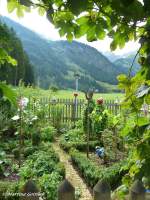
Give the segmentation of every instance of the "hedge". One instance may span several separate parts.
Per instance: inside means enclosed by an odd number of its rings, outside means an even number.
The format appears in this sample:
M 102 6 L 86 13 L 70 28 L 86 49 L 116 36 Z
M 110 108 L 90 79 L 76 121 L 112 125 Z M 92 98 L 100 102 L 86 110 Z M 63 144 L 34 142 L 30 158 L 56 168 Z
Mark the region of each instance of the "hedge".
M 120 173 L 120 170 L 123 165 L 125 161 L 124 160 L 114 164 L 112 166 L 105 168 L 103 166 L 99 166 L 95 165 L 95 163 L 89 159 L 82 153 L 74 149 L 70 151 L 70 155 L 73 163 L 78 169 L 81 174 L 81 175 L 85 180 L 88 185 L 93 188 L 99 180 L 105 179 L 110 185 L 112 190 L 116 189 L 120 184 L 121 182 L 122 177 L 125 173 L 125 171 L 121 171 Z
M 80 151 L 85 152 L 87 148 L 87 142 L 80 141 L 78 142 L 66 141 L 63 139 L 61 139 L 60 143 L 60 147 L 67 152 L 70 152 L 68 151 L 72 148 L 74 148 Z M 89 146 L 89 150 L 91 151 L 95 151 L 95 147 L 98 146 L 100 146 L 101 145 L 99 141 L 90 141 Z

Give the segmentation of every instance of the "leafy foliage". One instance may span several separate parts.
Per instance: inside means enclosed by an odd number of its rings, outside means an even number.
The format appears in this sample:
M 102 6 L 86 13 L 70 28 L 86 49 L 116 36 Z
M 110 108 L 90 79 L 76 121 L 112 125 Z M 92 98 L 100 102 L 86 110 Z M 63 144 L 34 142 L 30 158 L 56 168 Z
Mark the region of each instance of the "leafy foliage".
M 40 187 L 41 188 L 41 192 L 43 192 L 46 199 L 50 199 L 55 200 L 57 199 L 57 188 L 59 183 L 61 182 L 65 175 L 65 170 L 63 165 L 59 162 L 59 158 L 58 157 L 55 153 L 53 149 L 49 143 L 47 145 L 45 142 L 44 146 L 42 146 L 41 145 L 40 150 L 35 151 L 32 155 L 28 156 L 28 158 L 20 169 L 21 182 L 22 180 L 23 182 L 31 178 L 35 180 Z M 51 181 L 51 184 L 49 184 L 49 181 Z
M 50 126 L 46 127 L 44 127 L 41 131 L 41 137 L 43 141 L 47 141 L 52 142 L 53 141 L 55 136 L 56 136 L 57 131 L 54 127 Z
M 70 153 L 73 163 L 77 166 L 82 175 L 88 184 L 88 185 L 92 187 L 96 185 L 96 184 L 99 180 L 103 179 L 107 180 L 110 185 L 111 185 L 112 189 L 114 189 L 118 186 L 121 181 L 122 175 L 124 174 L 123 170 L 122 173 L 120 170 L 125 161 L 121 161 L 120 163 L 117 163 L 108 168 L 104 168 L 100 166 L 95 165 L 95 163 L 89 159 L 84 155 L 78 151 L 73 149 Z
M 100 105 L 96 105 L 92 113 L 91 112 L 91 117 L 93 125 L 94 131 L 97 135 L 101 136 L 101 132 L 107 127 L 108 121 L 108 111 L 106 110 L 105 109 L 103 105 L 102 104 Z

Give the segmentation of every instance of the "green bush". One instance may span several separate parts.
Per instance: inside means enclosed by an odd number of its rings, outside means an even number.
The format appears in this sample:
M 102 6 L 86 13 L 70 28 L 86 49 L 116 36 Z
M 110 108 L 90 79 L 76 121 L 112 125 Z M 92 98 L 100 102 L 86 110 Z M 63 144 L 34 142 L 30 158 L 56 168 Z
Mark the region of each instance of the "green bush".
M 85 137 L 86 139 L 84 132 L 83 134 L 83 130 L 79 128 L 74 128 L 76 129 L 72 129 L 67 132 L 68 133 L 64 135 L 61 137 L 65 139 L 67 136 L 68 139 L 67 140 L 71 142 L 78 142 L 85 141 Z
M 52 142 L 54 140 L 55 134 L 56 136 L 57 131 L 53 126 L 49 126 L 44 128 L 41 130 L 41 136 L 43 141 L 47 141 Z
M 11 153 L 9 152 L 16 148 L 18 141 L 16 140 L 9 140 L 8 142 L 8 137 L 6 141 L 5 140 L 0 144 L 0 148 L 1 148 L 6 152 Z
M 63 138 L 60 142 L 60 145 L 63 149 L 64 150 L 68 152 L 71 148 L 74 148 L 80 151 L 81 151 L 85 152 L 87 148 L 87 142 L 82 142 L 84 141 L 79 142 L 75 142 L 65 141 Z M 98 141 L 90 141 L 89 144 L 89 150 L 91 151 L 95 151 L 95 147 L 100 145 L 102 144 Z
M 62 175 L 61 177 L 59 173 L 54 171 L 55 172 L 53 172 L 50 174 L 44 174 L 41 178 L 40 176 L 39 183 L 40 187 L 41 185 L 41 190 L 44 191 L 45 197 L 47 199 L 52 200 L 56 200 L 58 199 L 57 194 L 57 189 L 59 185 L 62 180 Z
M 40 144 L 41 140 L 41 136 L 39 130 L 38 132 L 34 131 L 32 134 L 32 145 L 34 146 L 38 146 Z
M 89 186 L 93 188 L 98 181 L 104 179 L 110 184 L 112 189 L 114 189 L 121 183 L 121 179 L 124 173 L 123 170 L 121 173 L 120 170 L 121 168 L 124 162 L 125 161 L 122 161 L 111 166 L 112 167 L 104 168 L 103 166 L 99 166 L 95 165 L 95 163 L 89 159 L 82 153 L 76 150 L 72 150 L 70 153 L 73 164 L 76 165 L 80 172 L 83 177 Z
M 24 156 L 25 158 L 31 155 L 36 151 L 38 150 L 38 147 L 34 147 L 30 146 L 32 147 L 26 147 L 24 150 Z
M 18 183 L 16 182 L 0 181 L 0 200 L 19 200 L 19 196 L 11 196 L 6 194 L 13 193 L 17 193 L 18 191 Z

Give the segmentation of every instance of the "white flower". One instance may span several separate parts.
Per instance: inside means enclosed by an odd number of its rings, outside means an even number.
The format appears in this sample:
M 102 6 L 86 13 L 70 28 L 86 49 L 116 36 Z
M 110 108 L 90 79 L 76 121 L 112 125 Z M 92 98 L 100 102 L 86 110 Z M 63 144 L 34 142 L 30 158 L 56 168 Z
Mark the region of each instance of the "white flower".
M 25 108 L 27 105 L 29 101 L 29 99 L 25 97 L 21 97 L 19 101 L 19 103 L 18 103 L 21 108 Z
M 19 120 L 21 118 L 17 115 L 11 118 L 11 119 L 15 121 Z

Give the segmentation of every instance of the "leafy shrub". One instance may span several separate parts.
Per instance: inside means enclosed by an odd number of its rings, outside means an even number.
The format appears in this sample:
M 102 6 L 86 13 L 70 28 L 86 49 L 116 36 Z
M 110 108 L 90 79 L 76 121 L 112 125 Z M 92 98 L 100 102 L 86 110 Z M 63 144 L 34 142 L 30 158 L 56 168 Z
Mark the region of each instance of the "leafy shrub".
M 32 134 L 32 145 L 34 146 L 38 146 L 40 144 L 41 140 L 41 136 L 39 132 L 39 130 L 37 133 L 35 130 Z
M 87 158 L 85 155 L 76 150 L 72 150 L 70 153 L 72 161 L 78 168 L 81 174 L 89 186 L 94 187 L 97 182 L 102 179 L 105 179 L 110 184 L 112 189 L 114 189 L 120 184 L 122 176 L 124 175 L 124 171 L 120 172 L 120 170 L 124 162 L 125 161 L 122 161 L 111 166 L 112 167 L 104 168 L 105 167 L 95 165 L 95 163 Z
M 10 182 L 4 181 L 0 181 L 0 200 L 19 200 L 19 196 L 5 196 L 5 194 L 10 193 L 14 193 L 18 192 L 18 183 L 16 182 Z
M 87 147 L 87 144 L 85 134 L 83 134 L 83 130 L 79 128 L 74 128 L 76 129 L 71 129 L 71 130 L 67 132 L 67 134 L 61 136 L 60 145 L 65 151 L 69 151 L 72 147 L 77 149 L 81 151 L 86 151 Z M 99 141 L 90 141 L 89 147 L 90 149 L 90 151 L 94 151 L 96 146 L 101 144 L 100 143 Z
M 68 152 L 71 148 L 74 148 L 80 151 L 81 151 L 85 152 L 87 148 L 87 142 L 81 142 L 83 141 L 79 142 L 72 142 L 66 141 L 62 139 L 60 142 L 60 146 L 66 151 Z M 99 141 L 90 141 L 89 144 L 89 150 L 91 151 L 95 151 L 95 147 L 101 145 Z
M 44 191 L 45 197 L 47 199 L 53 200 L 57 200 L 58 199 L 57 196 L 57 190 L 58 186 L 62 180 L 62 175 L 61 177 L 59 173 L 54 171 L 55 172 L 53 172 L 50 174 L 44 174 L 41 178 L 40 176 L 39 183 L 40 187 L 41 185 L 41 190 Z
M 31 155 L 36 151 L 38 150 L 38 147 L 26 147 L 24 150 L 24 156 L 25 158 L 29 156 L 30 155 Z
M 57 131 L 56 130 L 54 127 L 50 126 L 46 127 L 41 130 L 41 136 L 43 141 L 47 141 L 52 142 L 54 140 L 54 136 L 55 136 Z
M 5 167 L 6 167 L 10 164 L 10 160 L 6 158 L 6 155 L 4 151 L 1 151 L 0 154 L 0 176 L 3 176 L 5 171 Z
M 0 148 L 1 148 L 7 153 L 8 151 L 8 153 L 14 149 L 16 148 L 18 141 L 16 140 L 9 140 L 8 142 L 8 137 L 6 141 L 5 140 L 0 144 Z
M 48 173 L 48 174 L 52 173 L 53 170 L 55 170 L 63 174 L 64 174 L 64 169 L 60 164 L 58 156 L 54 151 L 50 145 L 45 146 L 41 147 L 40 146 L 40 151 L 35 151 L 32 155 L 28 156 L 28 158 L 20 169 L 20 176 L 25 180 L 29 178 L 38 177 L 42 176 L 44 174 Z

